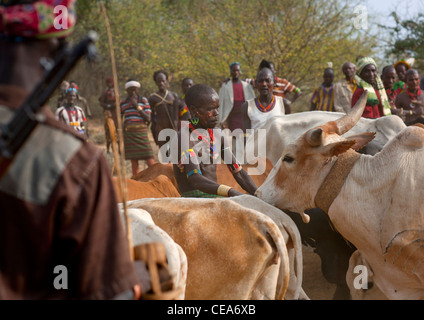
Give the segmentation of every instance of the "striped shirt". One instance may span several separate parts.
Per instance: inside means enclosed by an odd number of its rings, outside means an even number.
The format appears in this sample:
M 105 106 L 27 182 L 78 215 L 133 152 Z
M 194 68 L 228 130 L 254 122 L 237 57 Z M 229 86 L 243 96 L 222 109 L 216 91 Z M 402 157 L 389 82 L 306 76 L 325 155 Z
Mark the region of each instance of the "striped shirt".
M 273 94 L 277 96 L 281 96 L 281 97 L 285 98 L 287 93 L 289 93 L 293 92 L 297 93 L 301 90 L 295 86 L 291 83 L 285 79 L 277 77 L 275 77 L 274 81 L 274 85 Z
M 330 88 L 326 88 L 322 85 L 314 90 L 311 100 L 311 103 L 315 104 L 316 110 L 325 111 L 333 111 L 334 99 L 333 82 Z
M 130 101 L 130 98 L 127 98 L 127 99 L 121 102 L 121 115 L 123 115 L 124 119 L 124 123 L 125 125 L 130 124 L 146 124 L 146 122 L 143 118 L 138 110 L 133 105 Z M 144 112 L 148 114 L 152 113 L 151 112 L 151 108 L 147 99 L 148 98 L 142 97 L 138 97 L 138 102 L 137 107 L 142 107 Z

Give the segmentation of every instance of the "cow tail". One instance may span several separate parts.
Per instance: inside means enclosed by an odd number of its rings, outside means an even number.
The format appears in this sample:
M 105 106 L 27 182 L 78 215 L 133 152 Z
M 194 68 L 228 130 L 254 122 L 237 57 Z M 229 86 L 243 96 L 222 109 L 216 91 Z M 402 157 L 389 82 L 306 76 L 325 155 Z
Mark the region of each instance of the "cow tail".
M 286 244 L 284 238 L 281 233 L 277 226 L 273 223 L 267 223 L 267 236 L 270 238 L 271 244 L 276 250 L 281 260 L 280 263 L 280 267 L 278 279 L 276 289 L 275 300 L 283 300 L 287 291 L 289 285 L 290 269 L 290 263 Z
M 303 261 L 302 246 L 300 233 L 294 223 L 290 221 L 291 223 L 284 225 L 285 229 L 289 235 L 292 241 L 295 252 L 295 257 L 294 261 L 296 278 L 297 282 L 294 297 L 295 300 L 299 299 L 300 295 L 300 292 L 302 288 L 303 276 Z

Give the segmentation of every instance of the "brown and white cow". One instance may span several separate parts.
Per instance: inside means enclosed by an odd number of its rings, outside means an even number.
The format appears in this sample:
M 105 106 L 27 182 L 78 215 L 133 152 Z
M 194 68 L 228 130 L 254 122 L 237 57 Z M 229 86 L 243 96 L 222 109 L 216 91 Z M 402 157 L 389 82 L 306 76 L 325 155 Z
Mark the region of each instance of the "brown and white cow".
M 257 191 L 257 196 L 269 203 L 281 208 L 300 213 L 306 223 L 309 217 L 303 213 L 305 209 L 319 207 L 328 213 L 330 219 L 340 233 L 348 240 L 355 245 L 372 274 L 374 286 L 389 299 L 424 299 L 424 187 L 424 172 L 421 168 L 424 161 L 424 130 L 418 127 L 407 127 L 385 145 L 383 149 L 374 156 L 360 155 L 353 151 L 362 148 L 374 135 L 368 133 L 345 139 L 341 136 L 350 130 L 361 117 L 367 98 L 366 91 L 351 112 L 343 117 L 307 131 L 292 144 L 284 148 L 281 157 L 265 182 Z M 351 290 L 364 290 L 349 282 Z
M 156 225 L 168 233 L 176 243 L 180 245 L 186 254 L 188 262 L 188 268 L 185 298 L 189 300 L 198 299 L 210 300 L 247 299 L 284 299 L 289 283 L 289 259 L 285 239 L 279 228 L 272 219 L 255 210 L 246 208 L 227 198 L 216 199 L 204 198 L 164 198 L 162 199 L 142 199 L 128 202 L 128 208 L 140 208 L 148 211 Z M 300 288 L 293 291 L 300 292 Z
M 301 234 L 303 244 L 313 248 L 314 252 L 320 256 L 322 273 L 327 281 L 337 284 L 333 299 L 350 299 L 350 293 L 345 278 L 351 254 L 357 249 L 343 238 L 335 229 L 324 212 L 318 207 L 305 211 L 312 216 L 309 224 L 304 224 L 297 213 L 286 210 L 285 213 L 294 220 Z M 313 128 L 338 119 L 344 115 L 344 113 L 319 111 L 310 111 L 274 117 L 268 120 L 261 129 L 266 130 L 266 135 L 251 134 L 246 144 L 246 155 L 260 154 L 257 149 L 266 148 L 266 156 L 274 165 L 281 156 L 283 150 L 302 134 L 306 131 Z M 375 138 L 359 152 L 373 155 L 380 151 L 388 141 L 406 127 L 403 121 L 397 116 L 392 115 L 374 119 L 361 118 L 350 131 L 343 136 L 353 135 L 363 132 L 376 132 Z

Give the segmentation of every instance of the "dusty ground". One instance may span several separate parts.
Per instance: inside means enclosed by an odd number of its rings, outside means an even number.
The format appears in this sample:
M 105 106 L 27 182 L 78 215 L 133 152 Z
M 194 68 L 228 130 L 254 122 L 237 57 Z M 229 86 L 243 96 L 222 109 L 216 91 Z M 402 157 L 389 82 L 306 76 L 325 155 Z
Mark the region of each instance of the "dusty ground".
M 304 290 L 311 300 L 332 300 L 336 287 L 337 286 L 326 281 L 322 275 L 321 270 L 321 262 L 319 256 L 311 251 L 310 249 L 304 248 L 303 253 L 304 274 L 303 275 L 303 288 Z
M 308 248 L 304 248 L 303 253 L 304 270 L 303 281 L 303 289 L 311 300 L 331 300 L 335 290 L 335 285 L 328 283 L 323 277 L 321 271 L 321 262 L 319 256 L 314 253 Z M 90 119 L 89 124 L 90 136 L 89 140 L 91 141 L 104 150 L 107 159 L 110 165 L 111 171 L 112 173 L 113 163 L 113 152 L 106 153 L 106 148 L 103 125 L 103 119 L 99 118 L 100 119 Z M 126 161 L 126 175 L 129 179 L 131 176 L 131 166 L 130 161 Z M 158 148 L 154 143 L 151 135 L 149 135 L 150 140 L 153 148 L 154 154 L 158 154 Z M 140 170 L 147 168 L 147 166 L 144 161 L 139 161 Z M 117 174 L 115 170 L 114 175 Z

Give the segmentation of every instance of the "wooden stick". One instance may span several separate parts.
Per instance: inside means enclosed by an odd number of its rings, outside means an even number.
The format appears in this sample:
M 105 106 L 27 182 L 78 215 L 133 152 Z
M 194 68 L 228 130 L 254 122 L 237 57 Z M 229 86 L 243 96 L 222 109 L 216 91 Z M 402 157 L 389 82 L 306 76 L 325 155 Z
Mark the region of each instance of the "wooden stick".
M 116 67 L 113 44 L 109 21 L 106 9 L 103 2 L 100 2 L 105 19 L 106 28 L 108 37 L 110 52 L 112 70 L 113 76 L 115 96 L 115 108 L 117 119 L 119 142 L 119 148 L 121 156 L 119 161 L 120 163 L 116 165 L 116 167 L 119 183 L 119 187 L 121 195 L 123 206 L 126 225 L 127 237 L 128 242 L 130 251 L 131 260 L 134 260 L 134 253 L 131 229 L 127 210 L 127 206 L 126 202 L 127 196 L 126 173 L 125 156 L 123 142 L 124 141 L 123 136 L 122 123 L 121 119 L 120 104 L 117 74 Z M 114 159 L 119 159 L 117 155 Z M 114 153 L 119 150 L 113 150 Z

